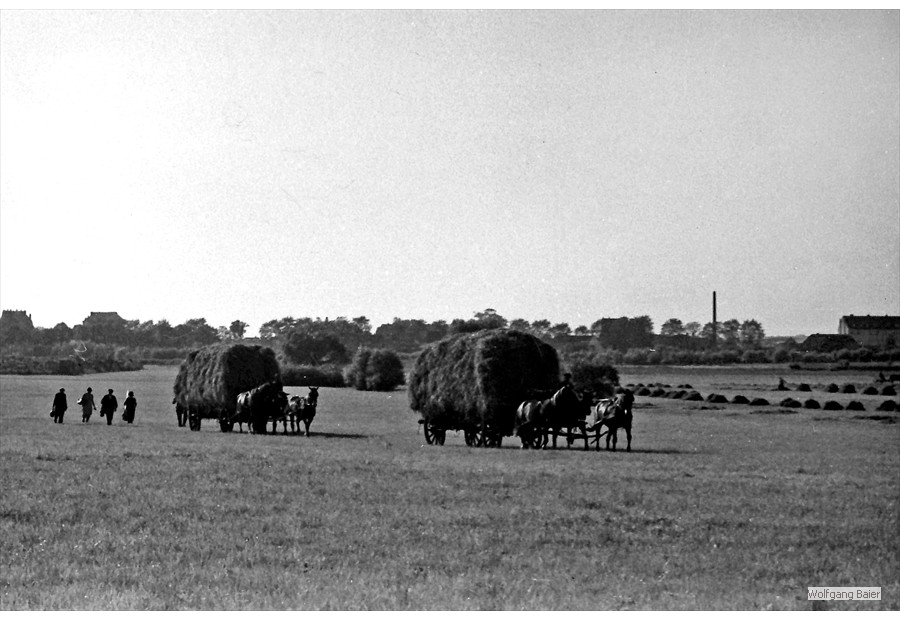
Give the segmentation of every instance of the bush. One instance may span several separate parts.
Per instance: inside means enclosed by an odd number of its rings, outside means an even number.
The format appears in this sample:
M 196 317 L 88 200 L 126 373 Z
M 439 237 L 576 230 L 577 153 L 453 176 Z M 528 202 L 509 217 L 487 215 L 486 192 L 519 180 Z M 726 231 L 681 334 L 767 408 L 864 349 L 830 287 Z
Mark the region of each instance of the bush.
M 371 349 L 363 347 L 357 350 L 352 362 L 345 370 L 345 380 L 348 385 L 358 390 L 371 391 L 391 391 L 405 383 L 403 364 L 396 352 L 386 349 Z
M 287 365 L 282 367 L 282 380 L 284 385 L 289 386 L 301 386 L 334 387 L 336 388 L 345 387 L 344 378 L 339 368 L 334 366 L 297 366 Z
M 595 396 L 604 398 L 612 395 L 615 387 L 619 385 L 619 373 L 612 365 L 583 362 L 578 362 L 571 369 L 573 383 L 578 389 L 591 391 Z
M 746 350 L 741 355 L 741 363 L 746 364 L 760 364 L 769 362 L 769 357 L 766 351 L 762 350 Z
M 781 364 L 786 363 L 791 360 L 790 350 L 783 348 L 776 348 L 771 355 L 771 362 Z

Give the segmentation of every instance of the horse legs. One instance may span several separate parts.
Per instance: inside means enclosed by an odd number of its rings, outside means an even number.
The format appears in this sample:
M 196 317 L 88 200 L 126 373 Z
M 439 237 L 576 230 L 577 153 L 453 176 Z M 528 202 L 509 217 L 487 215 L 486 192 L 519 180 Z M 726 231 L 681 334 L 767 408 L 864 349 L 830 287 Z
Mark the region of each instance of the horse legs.
M 627 444 L 626 451 L 629 452 L 631 451 L 631 425 L 629 424 L 624 427 L 626 434 L 627 440 Z
M 311 422 L 311 420 L 304 420 L 305 430 L 305 436 L 308 437 L 310 436 L 310 432 L 309 429 Z M 298 432 L 299 430 L 299 421 L 298 423 Z

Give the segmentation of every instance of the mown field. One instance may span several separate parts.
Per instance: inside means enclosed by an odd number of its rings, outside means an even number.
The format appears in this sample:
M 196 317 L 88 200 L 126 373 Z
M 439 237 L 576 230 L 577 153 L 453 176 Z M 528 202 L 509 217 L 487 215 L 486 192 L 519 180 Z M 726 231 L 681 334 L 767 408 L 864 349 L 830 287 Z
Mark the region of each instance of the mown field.
M 177 427 L 171 401 L 175 367 L 151 367 L 143 371 L 78 377 L 0 377 L 0 607 L 4 609 L 394 609 L 398 610 L 591 609 L 809 609 L 807 586 L 882 586 L 882 602 L 834 602 L 824 607 L 842 609 L 900 609 L 900 430 L 896 413 L 873 412 L 884 397 L 851 396 L 866 404 L 866 412 L 806 410 L 639 398 L 635 410 L 633 452 L 524 451 L 509 437 L 501 449 L 467 448 L 462 437 L 450 432 L 445 446 L 427 446 L 403 391 L 381 394 L 322 388 L 312 437 L 223 433 L 209 421 L 199 433 Z M 703 393 L 764 395 L 774 402 L 788 394 L 772 391 L 781 374 L 789 384 L 870 383 L 870 374 L 811 373 L 806 377 L 785 369 L 658 369 L 620 368 L 622 383 L 688 383 Z M 135 425 L 107 424 L 98 416 L 84 426 L 75 407 L 60 426 L 48 417 L 53 394 L 65 386 L 71 405 L 89 384 L 99 396 L 111 386 L 121 398 L 133 388 L 139 403 Z M 834 395 L 812 392 L 821 401 Z

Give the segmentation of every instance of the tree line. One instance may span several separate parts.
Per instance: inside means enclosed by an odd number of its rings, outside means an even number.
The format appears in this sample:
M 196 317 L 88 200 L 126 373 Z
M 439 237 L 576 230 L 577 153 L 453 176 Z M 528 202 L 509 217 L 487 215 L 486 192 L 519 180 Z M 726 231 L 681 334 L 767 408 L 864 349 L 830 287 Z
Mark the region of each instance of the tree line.
M 717 325 L 688 322 L 673 318 L 666 321 L 657 336 L 650 316 L 600 318 L 589 326 L 583 325 L 573 328 L 565 322 L 553 323 L 546 319 L 530 321 L 520 318 L 508 320 L 491 307 L 473 314 L 473 318 L 432 321 L 397 318 L 374 329 L 366 316 L 329 318 L 286 317 L 265 322 L 260 326 L 259 337 L 263 342 L 282 342 L 296 357 L 312 365 L 349 359 L 350 353 L 361 346 L 389 348 L 408 353 L 450 335 L 496 328 L 512 328 L 554 341 L 574 341 L 592 338 L 602 347 L 621 351 L 654 346 L 659 344 L 694 349 L 716 344 L 745 348 L 759 347 L 765 335 L 762 325 L 756 320 L 728 320 Z M 227 326 L 212 327 L 204 318 L 192 318 L 177 326 L 164 319 L 157 321 L 124 320 L 111 313 L 101 318 L 90 317 L 72 329 L 62 322 L 48 329 L 6 322 L 0 325 L 0 340 L 5 344 L 52 345 L 79 341 L 129 347 L 181 349 L 244 339 L 248 324 L 236 319 Z

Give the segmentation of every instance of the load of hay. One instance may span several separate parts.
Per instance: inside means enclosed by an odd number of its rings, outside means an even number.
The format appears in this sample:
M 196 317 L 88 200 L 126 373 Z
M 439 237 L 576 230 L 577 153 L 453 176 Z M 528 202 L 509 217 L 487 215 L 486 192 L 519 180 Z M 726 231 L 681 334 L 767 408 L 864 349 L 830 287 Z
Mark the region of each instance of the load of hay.
M 452 336 L 432 345 L 420 354 L 409 377 L 408 393 L 411 408 L 422 416 L 428 424 L 447 429 L 490 429 L 494 434 L 511 435 L 514 426 L 516 409 L 524 400 L 550 396 L 560 383 L 558 356 L 554 348 L 536 337 L 516 330 L 494 329 Z
M 175 404 L 187 408 L 204 418 L 217 417 L 222 413 L 234 414 L 237 396 L 242 392 L 250 390 L 270 381 L 281 381 L 280 370 L 273 349 L 257 345 L 231 344 L 225 345 L 220 344 L 207 347 L 191 353 L 182 364 L 174 384 Z

